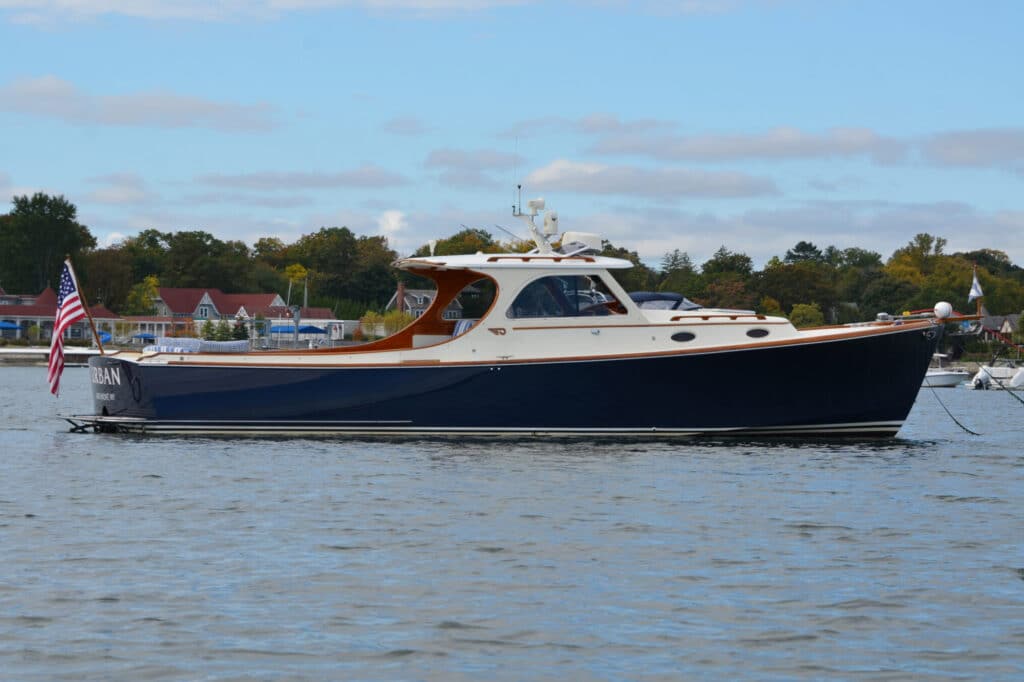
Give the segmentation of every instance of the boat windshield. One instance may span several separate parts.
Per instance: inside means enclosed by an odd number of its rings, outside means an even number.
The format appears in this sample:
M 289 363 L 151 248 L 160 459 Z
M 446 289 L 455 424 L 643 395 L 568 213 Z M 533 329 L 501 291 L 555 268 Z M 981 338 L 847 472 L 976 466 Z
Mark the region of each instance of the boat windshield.
M 567 317 L 618 314 L 626 313 L 624 308 L 598 276 L 579 276 L 563 275 L 542 277 L 528 284 L 517 296 L 506 313 L 509 318 Z

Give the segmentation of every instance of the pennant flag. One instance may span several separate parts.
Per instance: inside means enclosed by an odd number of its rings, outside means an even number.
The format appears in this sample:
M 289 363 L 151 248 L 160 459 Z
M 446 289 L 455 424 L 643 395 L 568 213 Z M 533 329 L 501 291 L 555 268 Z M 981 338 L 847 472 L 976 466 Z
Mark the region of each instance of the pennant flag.
M 975 268 L 971 289 L 968 298 L 968 304 L 978 298 L 980 298 L 984 295 L 977 277 L 977 273 Z
M 84 318 L 86 314 L 79 295 L 77 285 L 70 262 L 66 260 L 62 271 L 57 299 L 57 306 L 51 342 L 48 369 L 48 380 L 51 392 L 55 395 L 59 395 L 59 385 L 64 366 L 63 337 L 66 329 L 76 322 Z

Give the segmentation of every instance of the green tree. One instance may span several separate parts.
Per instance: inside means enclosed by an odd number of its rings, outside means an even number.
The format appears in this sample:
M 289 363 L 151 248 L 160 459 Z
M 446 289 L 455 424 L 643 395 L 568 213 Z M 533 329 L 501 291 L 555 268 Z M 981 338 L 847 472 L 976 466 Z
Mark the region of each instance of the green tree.
M 282 267 L 287 257 L 287 250 L 283 241 L 276 237 L 264 237 L 257 240 L 253 248 L 253 252 L 254 256 L 271 266 L 277 268 Z
M 383 321 L 385 332 L 389 336 L 396 333 L 410 324 L 415 320 L 414 316 L 404 311 L 393 309 L 384 314 Z
M 206 340 L 214 340 L 216 331 L 213 321 L 210 319 L 205 319 L 201 328 L 201 337 Z
M 471 254 L 479 252 L 488 253 L 497 253 L 504 250 L 499 242 L 487 231 L 479 228 L 466 228 L 447 238 L 437 240 L 434 252 L 436 256 L 448 255 Z M 429 245 L 423 245 L 413 253 L 414 257 L 428 256 L 430 252 Z
M 291 262 L 299 263 L 311 271 L 309 277 L 310 288 L 317 294 L 331 299 L 345 297 L 358 266 L 355 235 L 346 227 L 322 227 L 318 232 L 302 236 L 297 242 L 288 249 L 288 257 Z
M 784 261 L 789 264 L 809 261 L 817 263 L 825 262 L 825 258 L 821 251 L 812 243 L 804 241 L 799 241 L 794 247 L 786 252 Z
M 668 274 L 678 270 L 693 270 L 694 268 L 690 257 L 686 252 L 682 252 L 678 249 L 675 249 L 671 252 L 666 252 L 663 257 L 661 263 L 661 273 Z
M 627 260 L 634 264 L 632 268 L 611 270 L 610 273 L 627 292 L 653 290 L 657 288 L 658 277 L 656 272 L 643 263 L 636 251 L 614 246 L 611 242 L 604 240 L 602 244 L 603 248 L 600 255 Z
M 96 246 L 96 241 L 87 227 L 77 222 L 77 207 L 62 196 L 52 196 L 39 192 L 31 196 L 14 196 L 12 212 L 0 223 L 0 280 L 7 291 L 22 293 L 37 293 L 49 286 L 56 287 L 61 271 L 61 264 L 67 255 L 77 262 L 80 255 Z
M 896 314 L 911 308 L 911 301 L 920 289 L 916 284 L 889 274 L 887 270 L 878 270 L 869 276 L 858 303 L 858 307 L 862 315 L 867 319 L 871 319 L 881 312 Z
M 89 302 L 104 305 L 111 310 L 122 312 L 129 293 L 135 280 L 133 276 L 131 263 L 121 245 L 85 252 L 82 257 L 88 278 L 80 283 L 85 291 Z
M 777 300 L 783 309 L 788 309 L 798 302 L 812 302 L 818 305 L 821 310 L 832 310 L 836 301 L 836 292 L 833 282 L 834 269 L 822 261 L 811 259 L 802 259 L 786 263 L 773 259 L 759 275 L 759 288 L 762 295 Z
M 732 252 L 722 245 L 712 257 L 702 265 L 702 273 L 706 278 L 727 273 L 735 274 L 745 278 L 753 272 L 753 264 L 751 258 L 745 254 Z
M 291 306 L 292 294 L 293 289 L 298 286 L 308 285 L 309 272 L 304 266 L 299 263 L 294 263 L 285 267 L 284 271 L 285 277 L 288 282 L 288 287 L 286 295 L 286 304 Z
M 159 295 L 159 281 L 155 275 L 146 276 L 143 281 L 135 285 L 130 289 L 124 305 L 120 312 L 125 315 L 152 315 L 156 313 L 156 300 Z
M 156 275 L 162 277 L 164 273 L 168 234 L 152 229 L 141 231 L 137 236 L 125 239 L 120 246 L 131 265 L 134 280 L 139 281 L 148 275 Z
M 779 302 L 773 298 L 767 296 L 762 298 L 756 309 L 760 313 L 765 315 L 781 317 L 785 317 L 785 314 Z
M 225 242 L 204 231 L 194 230 L 164 234 L 167 250 L 164 256 L 161 279 L 167 286 L 182 287 L 200 287 L 219 288 L 228 293 L 251 290 L 250 258 L 246 244 L 237 241 Z
M 793 325 L 798 328 L 821 326 L 825 323 L 824 316 L 821 310 L 817 304 L 806 304 L 800 303 L 794 305 L 789 316 Z
M 883 264 L 881 255 L 876 252 L 856 247 L 853 247 L 842 250 L 838 265 L 842 267 L 867 269 L 874 268 L 881 268 Z
M 656 289 L 660 291 L 681 293 L 685 295 L 693 295 L 700 287 L 700 276 L 693 264 L 689 255 L 676 249 L 672 252 L 666 253 L 662 260 L 661 278 Z
M 384 305 L 394 292 L 396 285 L 396 274 L 391 264 L 399 257 L 389 246 L 386 238 L 379 236 L 360 236 L 356 244 L 357 261 L 358 266 L 354 276 L 346 292 L 345 297 L 358 300 L 371 301 L 376 305 Z
M 943 253 L 944 248 L 947 242 L 943 237 L 935 237 L 926 233 L 919 233 L 905 246 L 895 251 L 887 264 L 887 269 L 896 276 L 901 277 L 900 273 L 915 270 L 923 275 L 930 273 L 937 260 Z
M 706 285 L 700 302 L 709 307 L 717 307 L 748 310 L 754 309 L 758 300 L 756 294 L 747 285 L 747 281 L 735 273 L 723 273 Z
M 376 338 L 384 322 L 384 316 L 377 312 L 370 310 L 365 313 L 360 319 L 360 329 L 363 337 L 369 340 Z
M 215 325 L 213 336 L 216 341 L 226 341 L 231 340 L 233 336 L 232 327 L 225 318 L 221 318 Z

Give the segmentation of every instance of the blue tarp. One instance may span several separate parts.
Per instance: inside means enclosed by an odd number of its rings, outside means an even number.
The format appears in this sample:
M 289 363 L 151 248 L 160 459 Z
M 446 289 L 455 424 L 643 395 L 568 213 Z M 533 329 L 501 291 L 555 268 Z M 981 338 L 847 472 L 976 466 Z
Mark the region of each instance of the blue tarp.
M 99 331 L 98 334 L 101 343 L 107 343 L 111 341 L 111 334 L 105 331 Z
M 299 327 L 299 334 L 326 334 L 326 331 L 323 329 L 315 326 L 309 325 Z
M 132 339 L 133 338 L 145 340 L 152 340 L 156 338 L 153 334 L 147 333 L 140 333 L 133 335 Z
M 271 333 L 294 333 L 294 326 L 273 326 L 269 329 Z
M 15 330 L 20 329 L 18 325 L 14 323 L 6 321 L 0 321 L 0 330 Z

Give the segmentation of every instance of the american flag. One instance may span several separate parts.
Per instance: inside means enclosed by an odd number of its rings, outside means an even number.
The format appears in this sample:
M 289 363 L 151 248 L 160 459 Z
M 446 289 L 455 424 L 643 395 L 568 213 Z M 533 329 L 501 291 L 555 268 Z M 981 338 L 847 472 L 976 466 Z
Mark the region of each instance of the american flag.
M 57 299 L 57 307 L 49 357 L 48 372 L 48 381 L 50 385 L 51 393 L 58 396 L 60 380 L 64 367 L 63 337 L 66 329 L 76 322 L 84 318 L 86 314 L 79 296 L 75 278 L 69 261 L 65 261 L 62 271 Z

